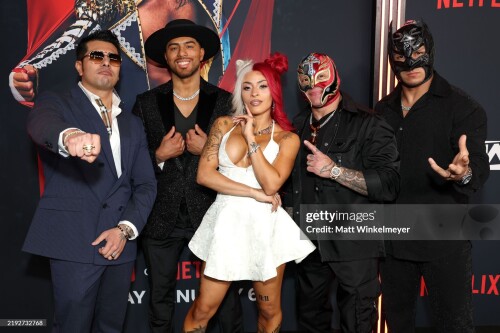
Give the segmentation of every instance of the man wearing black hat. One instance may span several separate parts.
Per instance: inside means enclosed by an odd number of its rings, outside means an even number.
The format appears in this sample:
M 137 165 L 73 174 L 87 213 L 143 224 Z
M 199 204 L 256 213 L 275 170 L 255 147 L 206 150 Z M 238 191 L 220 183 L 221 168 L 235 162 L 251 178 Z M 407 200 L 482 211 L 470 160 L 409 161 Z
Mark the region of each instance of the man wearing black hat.
M 158 184 L 158 194 L 151 214 L 142 234 L 142 244 L 149 276 L 151 289 L 150 310 L 150 325 L 153 332 L 172 332 L 173 328 L 174 299 L 177 273 L 177 263 L 182 250 L 198 227 L 205 213 L 215 198 L 215 192 L 197 184 L 196 179 L 199 156 L 207 138 L 206 133 L 216 118 L 231 111 L 230 93 L 208 83 L 200 77 L 200 64 L 217 55 L 220 45 L 219 37 L 214 31 L 185 19 L 178 19 L 170 22 L 163 28 L 152 34 L 145 43 L 146 55 L 155 62 L 168 68 L 173 79 L 155 88 L 137 96 L 133 112 L 142 118 L 146 131 L 151 158 L 155 167 Z M 218 318 L 222 332 L 243 332 L 241 310 L 241 305 L 235 289 L 222 304 Z

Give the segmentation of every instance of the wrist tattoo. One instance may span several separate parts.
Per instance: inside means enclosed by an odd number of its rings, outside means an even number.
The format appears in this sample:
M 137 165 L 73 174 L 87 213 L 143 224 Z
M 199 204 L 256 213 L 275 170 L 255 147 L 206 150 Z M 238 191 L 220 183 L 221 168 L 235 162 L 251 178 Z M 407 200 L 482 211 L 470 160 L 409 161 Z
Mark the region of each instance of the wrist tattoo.
M 252 142 L 248 145 L 250 145 L 250 148 L 247 154 L 250 157 L 252 154 L 256 152 L 259 147 L 260 149 L 260 145 L 255 142 Z
M 320 173 L 322 173 L 329 172 L 330 170 L 334 165 L 333 160 L 332 162 L 324 166 L 320 169 Z

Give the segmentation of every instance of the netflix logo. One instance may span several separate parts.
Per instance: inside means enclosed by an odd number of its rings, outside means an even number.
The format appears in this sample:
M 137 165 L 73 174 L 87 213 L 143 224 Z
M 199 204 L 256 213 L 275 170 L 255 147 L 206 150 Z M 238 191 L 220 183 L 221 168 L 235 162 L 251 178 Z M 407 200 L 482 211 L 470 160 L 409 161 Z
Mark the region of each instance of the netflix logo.
M 495 275 L 487 274 L 477 276 L 475 275 L 472 276 L 472 293 L 479 295 L 492 295 L 499 296 L 498 286 L 500 279 L 500 274 Z M 423 297 L 428 295 L 428 291 L 426 287 L 425 282 L 423 278 L 421 278 L 420 289 L 420 296 Z
M 199 279 L 201 275 L 201 261 L 181 261 L 183 262 L 178 262 L 177 267 L 177 274 L 176 279 L 179 280 L 189 280 L 194 278 Z M 147 268 L 145 269 L 144 270 L 144 275 L 148 277 L 148 272 Z M 134 279 L 135 281 L 135 276 Z
M 437 0 L 437 9 L 461 8 L 468 7 L 466 8 L 477 7 L 481 7 L 488 6 L 492 8 L 500 8 L 500 0 Z
M 500 279 L 500 275 L 481 275 L 479 280 L 475 281 L 475 277 L 473 274 L 472 279 L 472 293 L 474 294 L 491 295 L 497 295 L 498 297 L 499 293 L 497 285 Z
M 183 261 L 178 263 L 177 278 L 177 280 L 187 280 L 192 279 L 194 278 L 199 279 L 201 275 L 201 262 L 199 261 Z

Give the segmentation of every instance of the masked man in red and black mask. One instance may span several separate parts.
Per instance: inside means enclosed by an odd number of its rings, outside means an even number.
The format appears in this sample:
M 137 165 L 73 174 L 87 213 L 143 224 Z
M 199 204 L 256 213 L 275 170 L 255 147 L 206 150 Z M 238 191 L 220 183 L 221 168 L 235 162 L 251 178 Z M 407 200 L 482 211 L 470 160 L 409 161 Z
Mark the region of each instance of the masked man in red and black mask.
M 357 204 L 378 203 L 395 199 L 399 187 L 398 158 L 395 138 L 389 125 L 379 117 L 374 116 L 371 111 L 358 105 L 346 94 L 340 91 L 340 78 L 333 60 L 325 54 L 309 53 L 298 66 L 298 84 L 301 92 L 311 107 L 295 117 L 294 124 L 303 143 L 296 160 L 292 176 L 293 217 L 299 223 L 301 204 Z M 384 247 L 382 241 L 346 241 L 315 239 L 317 249 L 297 266 L 298 314 L 301 331 L 326 333 L 331 331 L 332 309 L 330 303 L 330 285 L 335 277 L 338 281 L 337 301 L 340 309 L 340 323 L 342 332 L 353 332 L 366 333 L 371 332 L 377 320 L 376 300 L 379 294 L 378 267 L 378 258 L 384 255 Z M 308 234 L 312 241 L 316 235 Z

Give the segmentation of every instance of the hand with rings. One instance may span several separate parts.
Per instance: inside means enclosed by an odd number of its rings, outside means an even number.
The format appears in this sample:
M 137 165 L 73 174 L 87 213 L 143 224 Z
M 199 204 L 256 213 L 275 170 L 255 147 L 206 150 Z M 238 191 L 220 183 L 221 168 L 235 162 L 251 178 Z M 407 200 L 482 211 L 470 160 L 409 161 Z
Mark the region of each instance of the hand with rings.
M 123 238 L 121 230 L 115 227 L 104 231 L 92 242 L 93 247 L 98 245 L 105 244 L 99 248 L 98 251 L 105 259 L 110 260 L 117 260 L 120 256 L 123 251 L 126 244 L 127 240 Z
M 77 157 L 90 163 L 95 161 L 100 152 L 101 148 L 100 136 L 97 134 L 86 133 L 80 130 L 72 128 L 73 129 L 66 130 L 63 134 L 63 144 L 70 156 Z
M 95 146 L 91 144 L 84 144 L 82 147 L 83 151 L 84 149 L 84 154 L 90 155 L 91 154 L 93 149 L 95 149 Z

